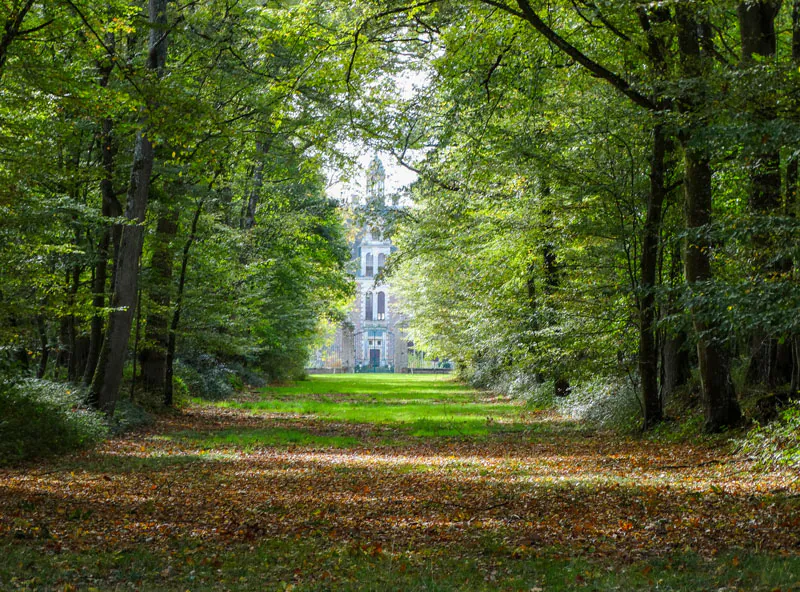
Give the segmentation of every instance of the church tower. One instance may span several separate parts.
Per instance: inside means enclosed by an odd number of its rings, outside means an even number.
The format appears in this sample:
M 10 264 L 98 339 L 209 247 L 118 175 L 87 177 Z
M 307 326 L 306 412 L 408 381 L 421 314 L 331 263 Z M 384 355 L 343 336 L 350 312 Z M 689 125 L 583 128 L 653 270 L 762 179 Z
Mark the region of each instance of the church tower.
M 388 280 L 382 274 L 390 254 L 395 250 L 390 237 L 385 234 L 385 168 L 376 153 L 366 169 L 366 194 L 363 201 L 357 198 L 353 200 L 354 208 L 362 217 L 355 215 L 349 224 L 359 224 L 353 229 L 354 240 L 351 246 L 353 258 L 351 264 L 356 285 L 356 298 L 350 310 L 348 321 L 338 329 L 332 345 L 319 351 L 312 362 L 318 368 L 326 367 L 332 371 L 359 372 L 402 372 L 408 369 L 408 353 L 405 329 L 406 318 L 399 308 L 399 302 Z
M 382 163 L 376 152 L 366 171 L 367 187 L 366 196 L 367 204 L 376 204 L 380 206 L 385 206 L 385 171 Z

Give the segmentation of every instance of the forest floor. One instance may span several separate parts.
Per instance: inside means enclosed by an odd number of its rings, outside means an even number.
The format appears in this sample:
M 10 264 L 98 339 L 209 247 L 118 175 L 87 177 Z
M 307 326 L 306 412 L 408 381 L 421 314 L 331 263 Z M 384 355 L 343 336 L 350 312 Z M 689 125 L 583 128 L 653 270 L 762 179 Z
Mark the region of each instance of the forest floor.
M 546 411 L 536 411 L 506 399 L 470 390 L 441 376 L 347 375 L 314 377 L 311 381 L 244 394 L 236 400 L 216 403 L 198 401 L 144 429 L 116 437 L 88 452 L 0 471 L 0 590 L 574 590 L 800 590 L 800 485 L 795 474 L 759 471 L 747 460 L 736 456 L 725 439 L 670 444 L 590 430 Z

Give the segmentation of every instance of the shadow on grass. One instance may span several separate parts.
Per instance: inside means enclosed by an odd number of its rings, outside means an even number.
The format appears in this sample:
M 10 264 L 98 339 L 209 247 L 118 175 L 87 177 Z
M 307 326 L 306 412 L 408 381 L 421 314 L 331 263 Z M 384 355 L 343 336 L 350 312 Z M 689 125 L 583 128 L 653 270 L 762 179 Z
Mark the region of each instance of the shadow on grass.
M 212 456 L 196 454 L 143 455 L 139 456 L 127 454 L 110 454 L 96 453 L 89 456 L 55 464 L 47 473 L 69 473 L 78 471 L 105 474 L 110 474 L 161 473 L 192 466 L 198 464 L 210 465 L 221 462 Z
M 147 590 L 218 590 L 245 591 L 257 589 L 307 591 L 397 591 L 420 590 L 457 591 L 534 590 L 561 591 L 581 589 L 596 590 L 664 590 L 673 591 L 722 590 L 791 590 L 799 586 L 800 558 L 757 553 L 724 553 L 710 560 L 691 553 L 671 553 L 653 560 L 616 563 L 577 557 L 542 557 L 504 549 L 502 541 L 487 542 L 482 550 L 465 547 L 397 549 L 355 541 L 335 545 L 321 539 L 263 541 L 259 543 L 212 548 L 196 541 L 173 541 L 160 551 L 141 544 L 117 551 L 62 552 L 56 559 L 27 546 L 8 547 L 0 564 L 0 585 L 4 590 L 57 589 L 127 589 L 128 583 Z
M 396 404 L 381 402 L 374 403 L 370 402 L 363 403 L 299 400 L 295 401 L 265 400 L 264 401 L 226 402 L 217 405 L 221 407 L 264 413 L 310 416 L 319 420 L 381 425 L 390 425 L 406 430 L 409 426 L 416 427 L 420 435 L 424 433 L 472 436 L 512 429 L 516 431 L 524 429 L 522 419 L 523 408 L 515 405 L 481 404 L 449 404 L 431 405 L 422 403 Z
M 233 447 L 246 452 L 258 447 L 289 446 L 302 446 L 318 448 L 351 448 L 360 445 L 360 439 L 350 436 L 317 434 L 307 430 L 299 429 L 274 427 L 276 428 L 248 429 L 244 428 L 209 431 L 183 431 L 170 434 L 163 438 L 206 449 L 212 449 L 220 447 L 227 448 Z
M 439 402 L 462 403 L 474 403 L 481 393 L 447 376 L 426 376 L 402 374 L 345 374 L 343 375 L 315 375 L 304 381 L 299 381 L 286 385 L 266 387 L 260 391 L 265 398 L 286 401 L 295 401 L 299 399 L 309 399 L 335 401 L 347 398 L 364 402 L 426 402 L 430 404 Z
M 797 498 L 773 495 L 751 474 L 715 473 L 702 457 L 644 442 L 555 437 L 554 424 L 544 421 L 527 422 L 512 405 L 508 416 L 484 416 L 485 408 L 442 403 L 423 413 L 412 405 L 360 404 L 328 401 L 331 413 L 325 417 L 241 419 L 247 414 L 229 411 L 226 424 L 212 414 L 196 411 L 158 438 L 120 439 L 103 452 L 80 457 L 56 474 L 0 473 L 0 590 L 66 588 L 127 589 L 128 581 L 143 590 L 279 589 L 312 590 L 606 590 L 790 589 L 800 583 Z M 404 448 L 349 449 L 352 442 L 364 442 L 395 434 L 414 442 Z M 517 437 L 516 431 L 541 430 L 537 439 Z M 236 452 L 258 447 L 268 449 L 247 455 Z M 464 409 L 462 414 L 450 413 L 447 406 Z M 15 539 L 18 528 L 30 537 Z

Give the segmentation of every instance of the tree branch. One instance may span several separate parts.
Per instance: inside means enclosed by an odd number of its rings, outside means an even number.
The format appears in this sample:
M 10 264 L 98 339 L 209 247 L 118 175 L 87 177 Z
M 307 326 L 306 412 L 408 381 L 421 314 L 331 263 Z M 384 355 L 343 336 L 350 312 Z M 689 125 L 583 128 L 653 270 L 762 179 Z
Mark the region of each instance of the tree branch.
M 583 0 L 581 2 L 585 7 L 593 10 L 596 17 L 606 28 L 618 37 L 626 42 L 630 42 L 631 38 L 612 23 L 601 13 L 595 4 L 586 2 Z M 595 26 L 590 19 L 584 15 L 581 9 L 577 5 L 575 0 L 571 0 L 571 2 L 581 17 L 592 26 Z
M 19 36 L 27 35 L 36 32 L 45 28 L 54 22 L 54 19 L 50 19 L 44 23 L 35 27 L 28 29 L 20 31 L 16 34 Z
M 514 10 L 500 2 L 493 0 L 480 0 L 486 4 L 495 6 L 517 17 L 525 20 L 544 37 L 585 68 L 595 76 L 605 80 L 620 92 L 629 98 L 636 104 L 652 111 L 657 110 L 657 105 L 644 95 L 635 90 L 630 84 L 620 76 L 590 58 L 558 34 L 541 19 L 531 6 L 528 0 L 516 0 L 521 12 Z

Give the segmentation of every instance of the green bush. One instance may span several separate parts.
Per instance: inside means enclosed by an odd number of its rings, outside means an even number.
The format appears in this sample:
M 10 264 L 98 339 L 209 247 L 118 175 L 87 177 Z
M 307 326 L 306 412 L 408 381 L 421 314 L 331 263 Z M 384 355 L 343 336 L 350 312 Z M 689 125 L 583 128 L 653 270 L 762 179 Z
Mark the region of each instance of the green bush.
M 760 465 L 766 467 L 785 466 L 800 470 L 800 402 L 795 402 L 782 411 L 779 418 L 775 421 L 752 429 L 741 442 L 741 451 L 756 458 Z
M 124 398 L 117 402 L 114 413 L 115 431 L 122 432 L 152 424 L 153 420 L 153 416 L 144 408 L 140 405 L 133 402 L 130 399 Z
M 190 396 L 189 390 L 184 380 L 179 376 L 173 376 L 173 406 L 177 408 L 183 408 L 187 403 Z
M 94 444 L 105 437 L 108 431 L 103 415 L 88 408 L 84 403 L 84 393 L 72 385 L 41 380 L 28 379 L 17 382 L 0 381 L 0 466 L 47 455 L 60 454 Z
M 222 400 L 231 396 L 235 393 L 235 389 L 232 378 L 236 374 L 223 363 L 212 356 L 202 355 L 190 360 L 179 360 L 176 364 L 176 373 L 188 389 L 190 395 L 210 400 Z
M 593 427 L 603 429 L 612 429 L 625 432 L 637 431 L 641 426 L 642 410 L 635 384 L 626 378 L 603 377 L 592 380 L 574 384 L 568 396 L 563 398 L 554 398 L 556 408 L 566 415 Z
M 243 390 L 245 386 L 260 388 L 267 385 L 267 381 L 264 375 L 259 371 L 251 366 L 238 362 L 227 363 L 227 367 L 237 375 L 237 390 Z

